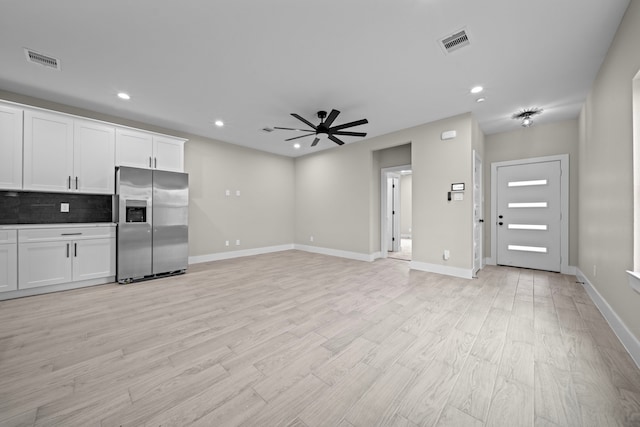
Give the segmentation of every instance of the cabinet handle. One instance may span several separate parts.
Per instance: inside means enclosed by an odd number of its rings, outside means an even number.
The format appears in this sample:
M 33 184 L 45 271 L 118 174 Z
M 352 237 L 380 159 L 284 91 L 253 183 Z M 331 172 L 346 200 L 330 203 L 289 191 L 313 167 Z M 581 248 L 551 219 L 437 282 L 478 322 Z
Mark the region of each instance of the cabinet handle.
M 157 157 L 154 157 L 154 168 L 157 168 Z
M 75 180 L 75 188 L 77 191 L 78 187 L 78 178 L 76 175 Z
M 74 243 L 74 257 L 77 257 L 77 243 Z
M 66 257 L 69 258 L 69 255 L 70 245 L 68 242 L 66 245 Z
M 68 189 L 71 189 L 71 176 L 68 176 Z
M 82 232 L 78 232 L 74 233 L 61 233 L 61 236 L 69 236 L 82 235 Z
M 152 158 L 153 157 L 149 156 L 149 166 L 151 169 L 152 165 Z

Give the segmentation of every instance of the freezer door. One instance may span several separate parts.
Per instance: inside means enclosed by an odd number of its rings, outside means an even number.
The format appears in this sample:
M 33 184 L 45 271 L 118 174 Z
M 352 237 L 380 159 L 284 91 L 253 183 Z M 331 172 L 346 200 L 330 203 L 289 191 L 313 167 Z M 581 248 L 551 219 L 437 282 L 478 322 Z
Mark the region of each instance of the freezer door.
M 116 191 L 118 202 L 117 255 L 117 280 L 121 281 L 149 276 L 152 272 L 152 213 L 151 209 L 152 197 L 152 171 L 143 169 L 120 167 L 116 173 Z
M 152 240 L 151 225 L 147 223 L 119 223 L 117 231 L 117 281 L 140 278 L 151 275 L 152 271 L 152 254 L 151 250 L 152 244 Z
M 188 174 L 155 170 L 153 176 L 153 274 L 158 274 L 183 270 L 187 269 L 188 259 Z

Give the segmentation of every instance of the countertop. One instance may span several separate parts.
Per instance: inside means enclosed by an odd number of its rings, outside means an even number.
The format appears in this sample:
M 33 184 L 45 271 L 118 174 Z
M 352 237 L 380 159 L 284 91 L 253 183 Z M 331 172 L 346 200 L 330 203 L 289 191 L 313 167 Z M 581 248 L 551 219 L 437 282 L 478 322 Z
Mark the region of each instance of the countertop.
M 90 227 L 114 227 L 118 224 L 110 222 L 108 223 L 103 222 L 101 223 L 67 223 L 45 224 L 6 224 L 0 225 L 0 230 L 9 230 L 32 229 L 39 229 L 62 228 L 67 228 Z

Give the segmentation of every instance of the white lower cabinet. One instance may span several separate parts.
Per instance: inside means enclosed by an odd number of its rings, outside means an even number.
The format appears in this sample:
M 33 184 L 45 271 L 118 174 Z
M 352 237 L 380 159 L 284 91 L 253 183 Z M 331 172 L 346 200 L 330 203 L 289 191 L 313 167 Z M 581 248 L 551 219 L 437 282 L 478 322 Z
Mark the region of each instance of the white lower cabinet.
M 27 289 L 58 284 L 110 277 L 115 275 L 115 227 L 88 227 L 84 228 L 60 228 L 19 230 L 18 237 L 18 289 Z
M 17 230 L 0 230 L 0 292 L 16 291 L 17 287 Z

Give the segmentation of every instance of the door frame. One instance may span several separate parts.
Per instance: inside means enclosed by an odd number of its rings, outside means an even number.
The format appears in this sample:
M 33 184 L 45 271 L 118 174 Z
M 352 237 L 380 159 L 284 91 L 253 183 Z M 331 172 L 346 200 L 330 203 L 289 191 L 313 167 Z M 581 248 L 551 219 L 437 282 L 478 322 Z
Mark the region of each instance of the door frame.
M 472 205 L 474 209 L 472 231 L 473 235 L 474 247 L 477 247 L 479 252 L 479 259 L 476 258 L 474 250 L 473 257 L 473 267 L 472 276 L 476 278 L 477 272 L 484 267 L 484 260 L 483 256 L 484 252 L 484 202 L 483 175 L 483 162 L 479 152 L 474 149 L 473 151 L 472 200 Z M 475 204 L 479 205 L 479 212 L 475 212 Z M 478 241 L 476 241 L 476 227 L 478 231 Z M 478 188 L 478 194 L 476 194 L 476 188 Z
M 402 165 L 391 167 L 381 168 L 381 174 L 380 185 L 381 189 L 380 206 L 380 250 L 381 258 L 387 258 L 388 253 L 387 248 L 388 248 L 387 235 L 387 224 L 386 215 L 388 207 L 387 200 L 387 178 L 391 175 L 398 174 L 404 170 L 412 170 L 411 164 Z
M 560 179 L 560 189 L 561 193 L 560 210 L 561 214 L 560 227 L 560 273 L 565 274 L 574 274 L 574 272 L 569 266 L 569 174 L 569 154 L 558 155 L 506 161 L 496 162 L 491 163 L 491 258 L 487 258 L 487 264 L 496 265 L 497 261 L 497 177 L 498 167 L 555 161 L 560 161 L 561 174 Z

